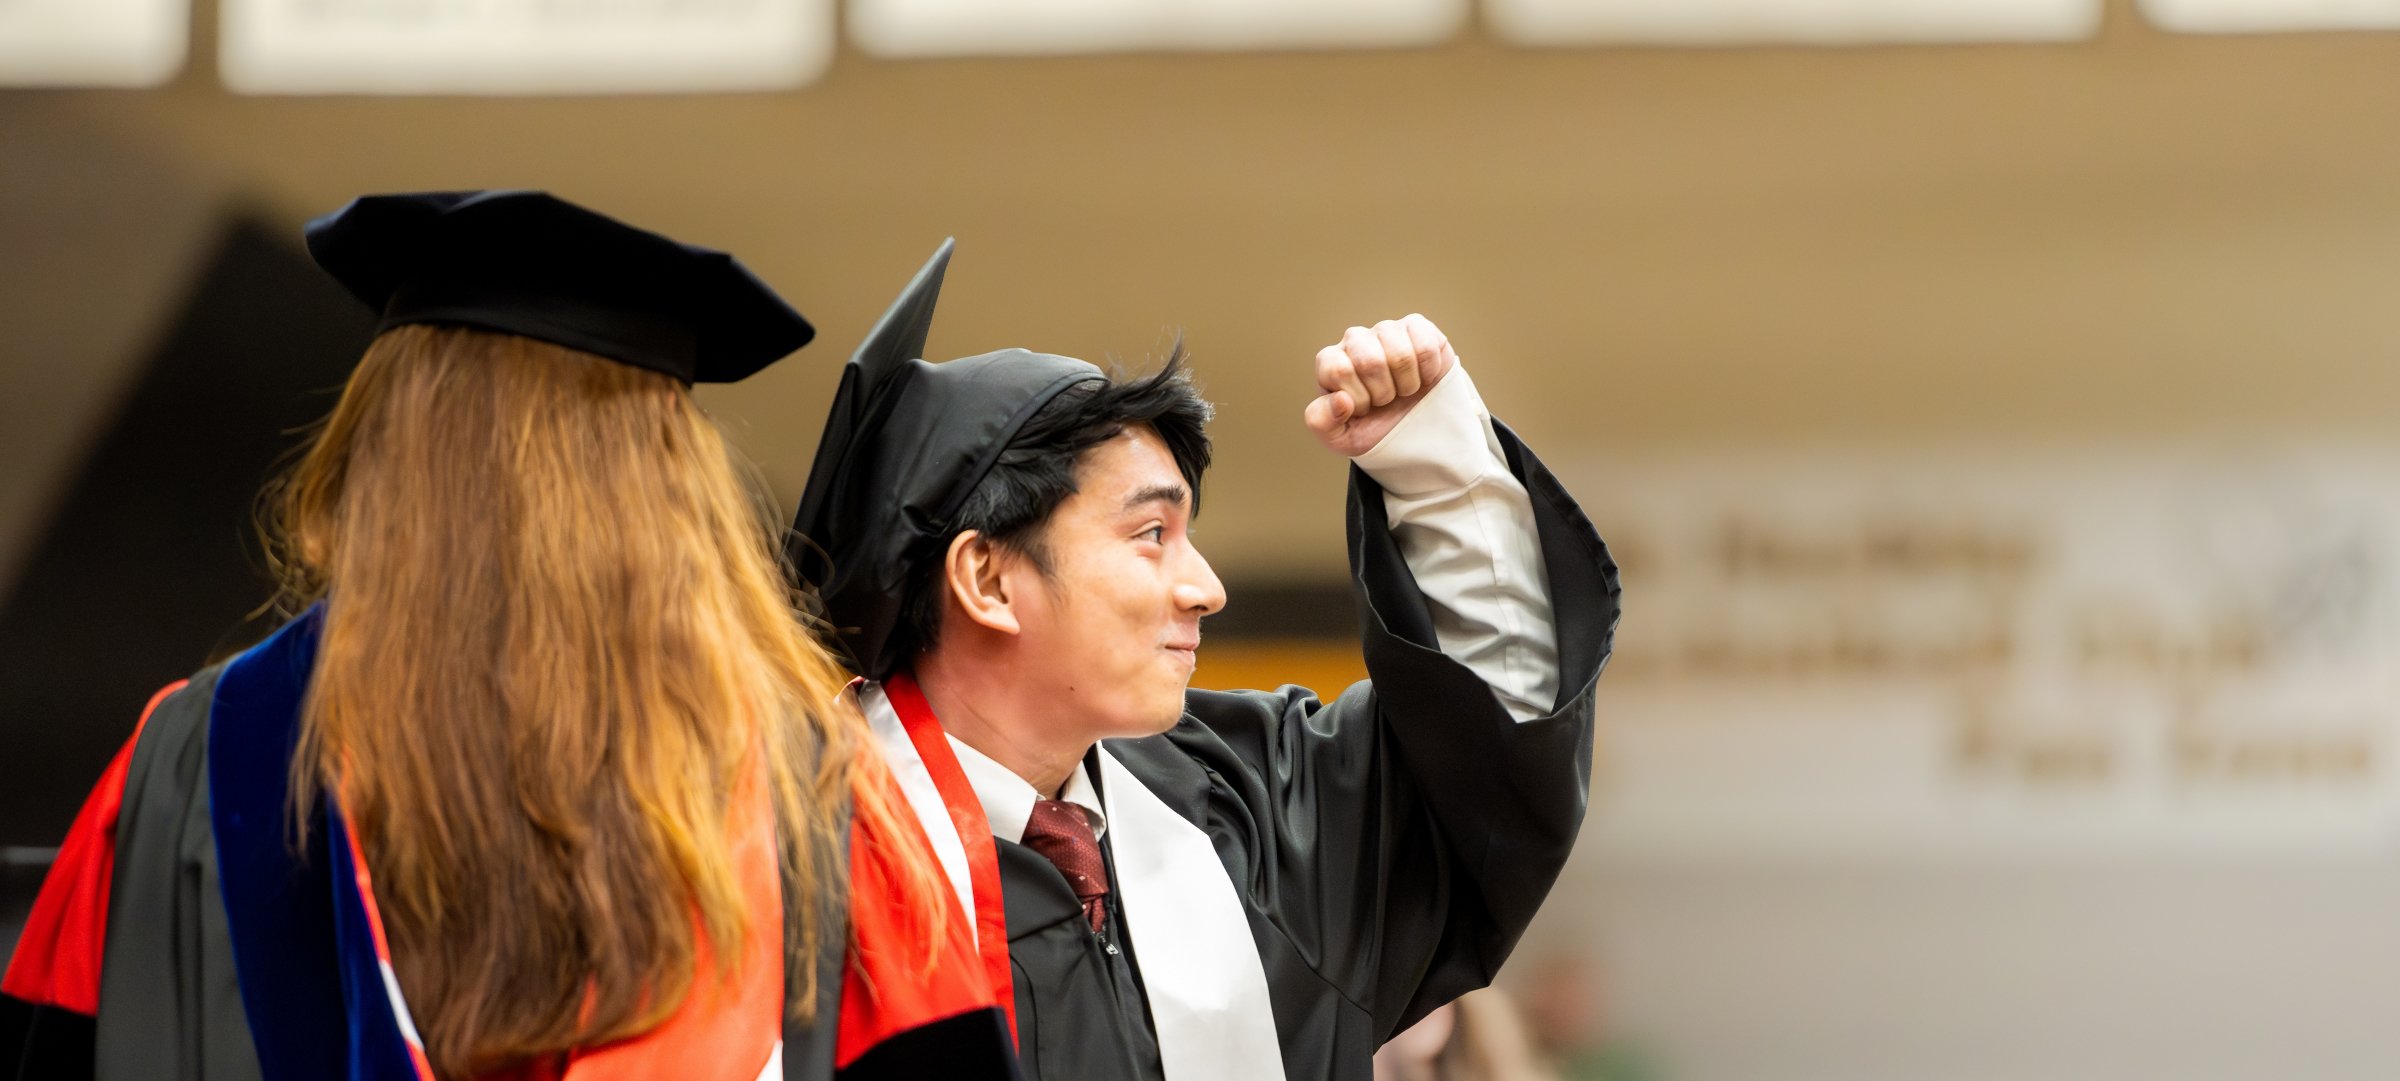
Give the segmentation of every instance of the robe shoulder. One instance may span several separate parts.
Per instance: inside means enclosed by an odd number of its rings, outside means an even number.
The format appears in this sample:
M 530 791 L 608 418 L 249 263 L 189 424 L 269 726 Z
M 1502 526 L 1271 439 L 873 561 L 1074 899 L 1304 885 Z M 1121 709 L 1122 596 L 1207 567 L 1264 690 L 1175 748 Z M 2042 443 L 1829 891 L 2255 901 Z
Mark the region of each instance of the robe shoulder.
M 863 770 L 844 828 L 847 893 L 819 892 L 817 994 L 811 1015 L 785 1024 L 781 1077 L 786 1081 L 890 1081 L 936 1077 L 973 1081 L 1022 1081 L 1007 1019 L 986 978 L 969 917 L 959 911 L 945 882 L 911 872 L 912 867 L 935 867 L 931 848 L 890 775 L 878 762 Z M 859 800 L 878 800 L 893 813 L 861 814 Z M 947 913 L 940 926 L 926 926 L 920 915 L 936 907 Z M 786 903 L 801 903 L 798 890 L 785 890 Z
M 209 815 L 208 760 L 210 719 L 226 663 L 205 668 L 154 708 L 132 750 L 119 816 L 96 1030 L 95 1076 L 101 1081 L 176 1076 L 222 1081 L 251 1081 L 261 1076 L 238 986 Z
M 130 737 L 111 760 L 85 800 L 62 843 L 21 930 L 17 948 L 0 983 L 0 1063 L 9 1064 L 8 1078 L 91 1078 L 119 834 L 126 803 L 127 780 L 137 753 L 162 703 L 178 696 L 191 681 L 182 679 L 156 692 L 145 706 Z

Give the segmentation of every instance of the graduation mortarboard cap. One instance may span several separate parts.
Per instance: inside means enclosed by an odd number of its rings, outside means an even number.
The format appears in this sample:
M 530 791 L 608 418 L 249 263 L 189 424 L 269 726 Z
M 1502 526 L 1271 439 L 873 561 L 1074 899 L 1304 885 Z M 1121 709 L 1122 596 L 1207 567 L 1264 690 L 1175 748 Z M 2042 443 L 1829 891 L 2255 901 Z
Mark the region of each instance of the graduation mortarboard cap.
M 814 584 L 852 671 L 872 679 L 886 678 L 906 660 L 894 639 L 910 565 L 947 543 L 961 505 L 1028 420 L 1047 403 L 1072 385 L 1106 378 L 1098 368 L 1083 360 L 1013 349 L 935 364 L 921 358 L 953 242 L 946 239 L 879 321 L 845 367 L 796 516 L 791 555 L 805 580 Z
M 316 263 L 382 316 L 378 331 L 419 323 L 464 325 L 542 340 L 693 382 L 737 382 L 808 343 L 815 332 L 805 319 L 731 256 L 638 229 L 540 191 L 465 191 L 369 195 L 306 225 L 307 246 Z

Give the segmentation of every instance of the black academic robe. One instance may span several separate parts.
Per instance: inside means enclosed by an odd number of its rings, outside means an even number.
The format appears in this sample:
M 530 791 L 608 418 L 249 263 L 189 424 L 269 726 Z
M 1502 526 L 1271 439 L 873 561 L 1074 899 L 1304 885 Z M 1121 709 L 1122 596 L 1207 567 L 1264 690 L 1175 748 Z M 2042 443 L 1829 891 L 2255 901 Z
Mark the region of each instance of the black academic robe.
M 1348 502 L 1349 551 L 1369 677 L 1327 703 L 1308 690 L 1188 692 L 1183 720 L 1161 736 L 1102 744 L 1171 809 L 1206 832 L 1240 897 L 1264 970 L 1288 1080 L 1368 1081 L 1375 1049 L 1434 1008 L 1490 981 L 1531 920 L 1570 854 L 1586 804 L 1592 746 L 1592 694 L 1619 617 L 1618 568 L 1576 501 L 1510 430 L 1494 422 L 1507 463 L 1529 491 L 1553 607 L 1560 681 L 1550 713 L 1520 723 L 1473 671 L 1440 652 L 1428 608 L 1391 534 L 1380 486 L 1354 467 Z M 1138 959 L 1146 930 L 1139 912 L 1112 912 L 1107 938 L 1096 940 L 1063 877 L 1035 852 L 999 841 L 1021 1064 L 1039 1081 L 1098 1081 L 1159 1076 L 1155 1041 L 1148 1029 Z

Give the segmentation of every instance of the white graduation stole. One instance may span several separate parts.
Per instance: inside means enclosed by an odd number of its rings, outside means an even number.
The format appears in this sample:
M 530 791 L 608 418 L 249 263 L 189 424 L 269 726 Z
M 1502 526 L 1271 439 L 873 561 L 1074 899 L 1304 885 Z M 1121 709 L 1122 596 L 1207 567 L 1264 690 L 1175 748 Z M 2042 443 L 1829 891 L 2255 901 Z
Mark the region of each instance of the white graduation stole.
M 1265 973 L 1238 893 L 1206 832 L 1173 811 L 1102 744 L 1097 760 L 1119 892 L 1118 910 L 1135 949 L 1166 1081 L 1281 1081 L 1285 1077 Z M 878 683 L 863 683 L 857 697 L 883 752 L 953 886 L 970 912 L 1001 905 L 1001 897 L 976 896 L 959 837 L 919 751 Z
M 1206 832 L 1175 812 L 1103 746 L 1101 787 L 1121 896 L 1121 914 L 1136 948 L 1166 1081 L 1282 1081 L 1283 1065 L 1262 962 L 1236 889 Z

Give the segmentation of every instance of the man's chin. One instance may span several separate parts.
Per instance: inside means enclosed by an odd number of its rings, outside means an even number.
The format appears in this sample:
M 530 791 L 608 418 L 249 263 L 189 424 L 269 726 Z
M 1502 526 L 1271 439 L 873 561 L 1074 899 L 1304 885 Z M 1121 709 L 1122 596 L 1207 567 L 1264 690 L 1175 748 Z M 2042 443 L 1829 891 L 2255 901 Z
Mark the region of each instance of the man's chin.
M 1127 726 L 1130 730 L 1125 733 L 1125 738 L 1140 738 L 1158 735 L 1171 730 L 1181 720 L 1184 710 L 1183 688 L 1179 686 L 1172 700 L 1159 703 L 1155 708 L 1147 711 L 1148 717 Z
M 1180 705 L 1172 715 L 1166 716 L 1153 725 L 1144 735 L 1158 735 L 1173 729 L 1183 716 Z

